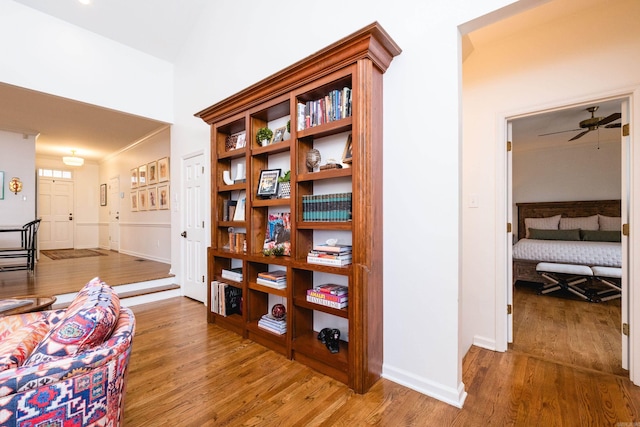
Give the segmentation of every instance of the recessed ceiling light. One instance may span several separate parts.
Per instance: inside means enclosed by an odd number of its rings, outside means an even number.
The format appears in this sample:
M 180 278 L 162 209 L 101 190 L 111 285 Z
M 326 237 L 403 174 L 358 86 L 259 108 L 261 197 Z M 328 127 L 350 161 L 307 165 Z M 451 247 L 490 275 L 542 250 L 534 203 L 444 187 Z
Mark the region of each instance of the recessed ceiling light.
M 90 4 L 91 2 L 91 0 L 79 0 L 80 3 L 86 5 Z

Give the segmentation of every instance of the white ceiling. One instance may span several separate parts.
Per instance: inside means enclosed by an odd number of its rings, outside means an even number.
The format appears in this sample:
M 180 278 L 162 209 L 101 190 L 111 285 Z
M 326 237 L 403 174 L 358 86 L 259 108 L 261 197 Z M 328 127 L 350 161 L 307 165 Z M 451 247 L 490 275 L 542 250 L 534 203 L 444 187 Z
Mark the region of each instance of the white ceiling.
M 20 133 L 39 134 L 36 145 L 36 155 L 58 157 L 74 149 L 89 161 L 98 161 L 161 128 L 166 124 L 0 83 L 0 129 Z M 92 0 L 91 5 L 81 5 L 78 0 L 13 0 L 19 3 L 170 62 L 175 61 L 201 11 L 207 4 L 207 0 Z M 468 36 L 474 48 L 525 29 L 529 29 L 561 17 L 568 17 L 585 7 L 590 7 L 608 0 L 557 0 L 541 3 L 538 7 L 472 32 Z M 538 137 L 542 134 L 577 129 L 580 121 L 591 116 L 584 109 L 591 105 L 581 105 L 568 109 L 520 118 L 514 121 L 514 144 L 565 144 L 578 131 Z M 590 143 L 619 135 L 619 129 L 600 128 L 571 143 Z M 596 103 L 600 106 L 596 116 L 603 117 L 620 110 L 620 101 Z

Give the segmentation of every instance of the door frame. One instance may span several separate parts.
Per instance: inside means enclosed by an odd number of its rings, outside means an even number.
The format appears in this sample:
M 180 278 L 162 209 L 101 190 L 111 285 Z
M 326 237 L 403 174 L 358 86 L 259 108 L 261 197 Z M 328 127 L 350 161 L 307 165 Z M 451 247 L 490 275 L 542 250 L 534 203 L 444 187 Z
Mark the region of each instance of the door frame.
M 633 150 L 633 136 L 638 134 L 636 130 L 640 114 L 634 108 L 634 99 L 640 99 L 640 87 L 606 94 L 597 94 L 560 104 L 553 104 L 535 108 L 526 109 L 516 112 L 498 114 L 496 123 L 499 137 L 496 146 L 496 224 L 513 223 L 512 210 L 508 205 L 512 203 L 510 154 L 506 148 L 506 142 L 510 136 L 510 122 L 516 119 L 557 109 L 563 109 L 571 106 L 616 99 L 627 101 L 629 113 L 627 123 L 631 124 L 630 136 L 624 141 L 628 155 L 627 183 L 622 186 L 622 191 L 627 191 L 628 197 L 622 197 L 622 210 L 628 213 L 627 223 L 633 224 L 636 216 L 640 215 L 640 209 L 634 209 L 634 204 L 640 204 L 640 197 L 634 197 L 634 188 L 640 188 L 640 182 L 635 183 L 640 177 L 634 173 L 635 165 L 640 165 L 640 150 Z M 505 239 L 505 228 L 498 226 L 496 230 L 496 306 L 496 351 L 506 351 L 511 337 L 513 315 L 507 313 L 507 305 L 513 307 L 512 280 L 512 233 L 506 233 L 509 238 Z M 634 243 L 640 239 L 636 239 L 634 234 L 630 232 L 626 246 L 628 263 L 623 264 L 623 296 L 621 305 L 627 300 L 626 311 L 627 321 L 630 326 L 630 332 L 623 347 L 623 361 L 628 360 L 629 377 L 634 384 L 640 385 L 640 360 L 635 360 L 640 357 L 640 334 L 634 334 L 634 325 L 638 326 L 640 319 L 636 314 L 640 309 L 640 293 L 627 284 L 634 283 L 636 263 L 640 266 L 640 261 L 634 262 Z M 622 323 L 625 318 L 625 310 L 623 306 L 622 311 Z

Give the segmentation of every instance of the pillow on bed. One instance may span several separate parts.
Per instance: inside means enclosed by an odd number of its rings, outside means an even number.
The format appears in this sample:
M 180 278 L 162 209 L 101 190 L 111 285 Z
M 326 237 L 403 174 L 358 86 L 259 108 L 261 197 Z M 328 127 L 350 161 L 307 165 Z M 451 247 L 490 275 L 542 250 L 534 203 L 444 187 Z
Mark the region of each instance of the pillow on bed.
M 562 230 L 571 230 L 575 229 L 590 230 L 598 230 L 599 226 L 598 215 L 593 215 L 586 217 L 568 217 L 560 219 L 559 228 Z
M 559 227 L 559 222 L 562 215 L 556 215 L 556 216 L 540 218 L 524 218 L 526 234 L 525 237 L 529 238 L 529 230 L 533 228 L 533 229 L 546 230 L 557 230 Z
M 621 232 L 613 230 L 580 230 L 581 240 L 586 241 L 612 242 L 621 242 Z
M 546 240 L 552 240 L 575 241 L 580 241 L 580 229 L 566 230 L 553 230 L 539 229 L 529 228 L 529 239 Z
M 621 231 L 621 217 L 613 217 L 598 215 L 599 219 L 599 230 L 612 231 Z

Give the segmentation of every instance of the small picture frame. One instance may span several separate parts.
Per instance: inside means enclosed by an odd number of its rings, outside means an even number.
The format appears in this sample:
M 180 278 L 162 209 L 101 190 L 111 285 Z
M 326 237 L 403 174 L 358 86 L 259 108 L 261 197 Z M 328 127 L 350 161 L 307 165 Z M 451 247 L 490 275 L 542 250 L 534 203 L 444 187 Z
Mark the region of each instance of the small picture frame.
M 148 208 L 148 199 L 147 190 L 145 189 L 140 189 L 142 190 L 138 190 L 138 210 L 141 211 L 146 211 Z
M 237 135 L 235 146 L 235 150 L 236 149 L 244 148 L 246 145 L 246 133 L 244 132 L 242 132 L 238 134 Z
M 149 187 L 147 190 L 148 210 L 157 210 L 158 208 L 158 204 L 157 187 Z
M 157 161 L 153 161 L 147 164 L 147 182 L 149 185 L 154 184 L 158 182 L 157 165 Z
M 100 206 L 106 206 L 107 204 L 107 184 L 101 184 L 100 187 Z
M 138 167 L 138 187 L 146 186 L 147 184 L 147 166 L 146 164 Z
M 138 169 L 136 168 L 132 169 L 131 170 L 131 189 L 133 189 L 137 188 L 138 184 Z
M 164 182 L 169 180 L 170 179 L 169 162 L 169 157 L 165 157 L 160 159 L 157 161 L 158 167 L 157 165 L 158 182 Z
M 275 129 L 273 137 L 271 143 L 277 143 L 283 141 L 284 141 L 284 137 L 286 130 L 286 126 L 285 126 Z
M 168 209 L 169 209 L 170 199 L 169 189 L 169 185 L 161 185 L 157 187 L 157 200 L 159 209 L 163 210 Z
M 342 163 L 348 164 L 352 163 L 352 154 L 353 156 L 352 147 L 352 134 L 349 134 L 347 138 L 347 139 L 344 150 L 342 159 Z
M 4 200 L 4 171 L 0 171 L 0 200 Z
M 138 210 L 138 192 L 136 191 L 132 191 L 130 194 L 131 211 L 133 212 L 137 212 Z
M 278 178 L 280 177 L 281 169 L 270 169 L 266 170 L 261 170 L 257 193 L 258 197 L 271 197 L 277 195 L 278 183 Z

